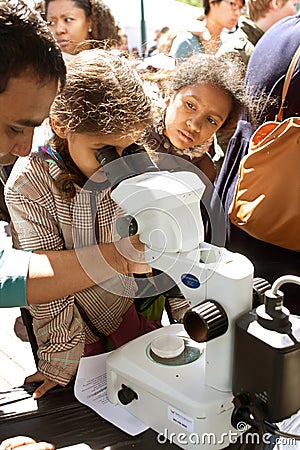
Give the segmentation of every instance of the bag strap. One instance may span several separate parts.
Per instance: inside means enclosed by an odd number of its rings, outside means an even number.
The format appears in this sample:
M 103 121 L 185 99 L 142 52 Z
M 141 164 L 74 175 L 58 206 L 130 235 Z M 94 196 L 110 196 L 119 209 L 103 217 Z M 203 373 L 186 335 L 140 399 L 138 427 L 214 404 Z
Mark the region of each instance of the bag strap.
M 299 46 L 292 59 L 287 71 L 282 91 L 282 96 L 281 105 L 278 113 L 275 118 L 275 121 L 282 121 L 283 113 L 283 108 L 285 101 L 288 89 L 297 63 L 299 58 L 300 58 L 300 46 Z
M 94 335 L 98 336 L 100 338 L 106 338 L 106 335 L 105 335 L 98 330 L 89 317 L 84 309 L 75 298 L 74 302 L 82 318 L 86 324 L 90 329 Z

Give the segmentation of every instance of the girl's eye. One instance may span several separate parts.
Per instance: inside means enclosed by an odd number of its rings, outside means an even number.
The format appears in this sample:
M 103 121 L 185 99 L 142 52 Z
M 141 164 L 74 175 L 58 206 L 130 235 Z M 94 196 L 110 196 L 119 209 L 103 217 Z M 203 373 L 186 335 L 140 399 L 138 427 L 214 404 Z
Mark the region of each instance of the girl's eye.
M 195 105 L 194 107 L 193 103 L 187 101 L 186 104 L 189 109 L 196 110 Z
M 71 18 L 65 18 L 65 22 L 68 23 L 72 22 L 74 20 Z
M 212 125 L 217 126 L 218 124 L 217 123 L 213 118 L 209 117 L 208 120 Z
M 55 22 L 53 21 L 47 21 L 47 26 L 54 26 L 55 24 Z

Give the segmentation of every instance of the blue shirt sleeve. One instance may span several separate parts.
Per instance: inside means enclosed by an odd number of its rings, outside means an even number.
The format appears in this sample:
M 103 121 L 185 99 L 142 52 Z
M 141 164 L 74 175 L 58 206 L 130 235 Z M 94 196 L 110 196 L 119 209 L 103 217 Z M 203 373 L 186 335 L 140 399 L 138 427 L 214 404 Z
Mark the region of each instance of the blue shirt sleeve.
M 194 35 L 190 32 L 183 32 L 176 37 L 173 42 L 170 50 L 169 55 L 176 59 L 178 62 L 182 62 L 190 57 L 194 53 L 203 53 L 203 49 L 199 39 Z
M 12 249 L 2 249 L 0 251 L 0 307 L 17 307 L 28 306 L 26 298 L 26 285 L 29 263 L 31 252 Z

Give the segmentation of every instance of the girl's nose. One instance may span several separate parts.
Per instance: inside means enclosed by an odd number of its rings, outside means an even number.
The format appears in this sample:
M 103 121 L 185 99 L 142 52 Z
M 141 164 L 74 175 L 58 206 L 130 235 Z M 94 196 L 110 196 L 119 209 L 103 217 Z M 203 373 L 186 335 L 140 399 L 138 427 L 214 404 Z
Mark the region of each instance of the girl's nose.
M 191 119 L 188 119 L 186 123 L 189 129 L 190 129 L 194 132 L 199 133 L 201 130 L 201 119 L 199 118 L 195 118 Z

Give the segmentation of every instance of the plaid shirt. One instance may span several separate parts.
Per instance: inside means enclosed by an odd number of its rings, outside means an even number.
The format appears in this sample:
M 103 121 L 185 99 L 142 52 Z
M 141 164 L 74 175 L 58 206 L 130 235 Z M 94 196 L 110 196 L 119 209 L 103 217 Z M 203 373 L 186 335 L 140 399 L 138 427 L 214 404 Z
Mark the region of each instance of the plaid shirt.
M 32 155 L 26 158 L 20 158 L 15 165 L 6 186 L 6 199 L 11 215 L 14 247 L 27 250 L 59 250 L 76 248 L 95 244 L 95 217 L 99 221 L 99 243 L 105 243 L 115 241 L 112 226 L 115 222 L 118 207 L 110 197 L 110 191 L 107 189 L 101 192 L 77 188 L 75 197 L 71 200 L 63 200 L 55 184 L 55 180 L 61 169 L 53 162 L 48 162 Z M 34 319 L 34 329 L 40 345 L 38 350 L 39 362 L 38 370 L 48 378 L 64 386 L 74 377 L 80 358 L 83 354 L 85 343 L 92 343 L 99 340 L 83 321 L 74 302 L 75 299 L 84 309 L 99 332 L 107 336 L 117 330 L 122 321 L 122 317 L 132 304 L 136 288 L 134 279 L 121 275 L 116 279 L 110 280 L 102 285 L 108 288 L 117 282 L 119 295 L 113 294 L 97 285 L 51 303 L 36 305 L 28 307 Z

